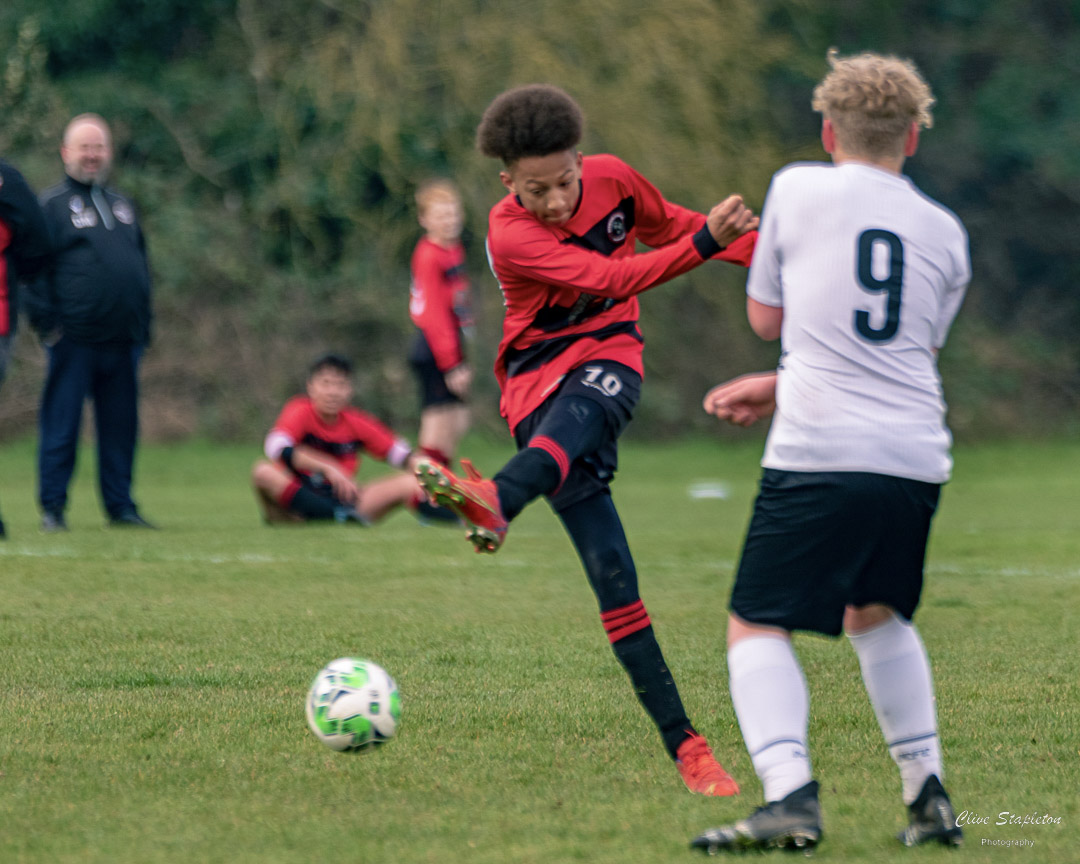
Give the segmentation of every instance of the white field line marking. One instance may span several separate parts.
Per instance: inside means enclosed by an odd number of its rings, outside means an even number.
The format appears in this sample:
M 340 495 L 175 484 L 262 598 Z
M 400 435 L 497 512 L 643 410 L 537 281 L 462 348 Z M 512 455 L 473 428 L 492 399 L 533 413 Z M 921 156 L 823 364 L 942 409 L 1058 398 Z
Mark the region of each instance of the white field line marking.
M 961 565 L 943 562 L 927 564 L 926 575 L 945 574 L 990 576 L 1013 578 L 1050 577 L 1069 579 L 1080 579 L 1080 568 L 1026 567 L 992 567 L 977 565 Z M 737 566 L 737 560 L 708 560 L 703 562 L 685 561 L 650 561 L 641 568 L 646 571 L 675 570 L 685 571 L 689 568 L 699 568 L 706 572 L 725 572 L 733 574 Z
M 0 558 L 51 558 L 69 560 L 170 562 L 215 564 L 249 564 L 306 563 L 329 564 L 337 562 L 336 558 L 301 555 L 288 556 L 270 555 L 264 553 L 208 554 L 171 554 L 155 552 L 147 555 L 137 549 L 129 556 L 90 555 L 73 549 L 55 548 L 47 550 L 20 548 L 6 544 L 0 547 Z M 960 565 L 948 563 L 930 563 L 926 569 L 928 576 L 937 573 L 991 576 L 1012 578 L 1049 577 L 1080 580 L 1080 568 L 1012 567 L 989 567 L 977 565 Z M 677 569 L 684 572 L 688 567 L 698 567 L 707 572 L 733 572 L 737 563 L 733 560 L 712 560 L 698 563 L 681 561 L 651 561 L 645 566 L 652 571 Z M 465 568 L 472 565 L 471 556 L 457 557 L 448 554 L 440 563 L 440 567 Z M 533 566 L 533 561 L 502 553 L 499 557 L 502 566 L 515 568 Z
M 278 556 L 258 553 L 218 554 L 175 554 L 155 552 L 151 554 L 145 554 L 140 550 L 132 550 L 132 554 L 123 556 L 109 555 L 91 555 L 71 549 L 61 549 L 41 550 L 0 547 L 0 558 L 45 558 L 72 559 L 92 561 L 126 561 L 171 562 L 225 564 L 233 563 L 246 564 L 264 564 L 301 562 L 324 563 L 332 563 L 334 559 L 326 557 L 298 556 Z

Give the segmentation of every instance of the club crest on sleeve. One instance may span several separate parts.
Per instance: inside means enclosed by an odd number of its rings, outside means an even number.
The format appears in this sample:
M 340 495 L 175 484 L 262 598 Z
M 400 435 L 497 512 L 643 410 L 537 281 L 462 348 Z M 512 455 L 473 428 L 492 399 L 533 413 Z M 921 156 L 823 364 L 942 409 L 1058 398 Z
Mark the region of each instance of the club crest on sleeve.
M 133 224 L 135 218 L 133 208 L 125 201 L 121 200 L 113 203 L 112 210 L 117 220 L 124 224 L 129 225 Z

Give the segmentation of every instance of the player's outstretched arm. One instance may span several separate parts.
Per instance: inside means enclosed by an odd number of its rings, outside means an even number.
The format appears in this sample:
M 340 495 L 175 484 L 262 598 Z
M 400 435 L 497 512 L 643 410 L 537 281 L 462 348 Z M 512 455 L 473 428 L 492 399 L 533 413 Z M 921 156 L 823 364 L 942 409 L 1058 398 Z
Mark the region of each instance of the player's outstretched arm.
M 714 387 L 706 395 L 703 402 L 704 411 L 732 424 L 746 427 L 751 425 L 759 419 L 771 415 L 775 409 L 776 372 L 746 374 L 730 380 Z

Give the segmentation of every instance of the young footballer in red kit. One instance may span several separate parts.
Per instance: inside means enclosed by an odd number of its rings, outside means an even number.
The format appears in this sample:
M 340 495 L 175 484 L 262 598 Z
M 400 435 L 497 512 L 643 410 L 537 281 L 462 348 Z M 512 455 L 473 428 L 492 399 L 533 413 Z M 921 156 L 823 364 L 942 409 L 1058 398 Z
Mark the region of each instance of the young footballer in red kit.
M 330 520 L 342 523 L 372 524 L 403 505 L 422 518 L 436 519 L 454 518 L 449 512 L 430 505 L 411 472 L 419 458 L 409 443 L 372 415 L 349 405 L 352 396 L 351 363 L 341 355 L 327 354 L 316 359 L 310 368 L 305 394 L 289 399 L 265 439 L 265 458 L 253 466 L 252 479 L 258 502 L 268 523 Z M 362 453 L 404 471 L 361 485 L 356 480 Z
M 477 551 L 495 552 L 503 542 L 508 524 L 530 502 L 543 494 L 559 517 L 578 552 L 598 601 L 601 620 L 613 649 L 687 785 L 694 792 L 719 796 L 737 794 L 738 788 L 689 721 L 639 594 L 635 567 L 609 488 L 617 464 L 617 441 L 638 402 L 643 371 L 637 295 L 715 257 L 747 266 L 755 245 L 757 219 L 737 195 L 729 197 L 706 216 L 666 201 L 652 184 L 624 162 L 611 155 L 583 156 L 577 149 L 583 122 L 580 108 L 565 92 L 552 86 L 530 85 L 505 92 L 488 107 L 478 128 L 478 146 L 484 154 L 502 160 L 500 178 L 509 194 L 491 209 L 486 247 L 505 300 L 505 317 L 495 370 L 502 392 L 501 407 L 520 450 L 492 479 L 484 479 L 463 460 L 468 477 L 462 479 L 434 461 L 420 462 L 417 475 L 434 500 L 459 514 Z M 637 253 L 638 240 L 654 251 Z
M 421 396 L 420 449 L 435 460 L 448 464 L 470 423 L 468 398 L 473 373 L 466 354 L 466 340 L 473 324 L 468 280 L 465 269 L 465 251 L 460 238 L 463 225 L 463 214 L 459 192 L 449 180 L 438 178 L 421 183 L 416 193 L 419 223 L 426 233 L 417 244 L 411 260 L 410 317 L 417 330 L 409 355 L 410 364 L 419 383 Z

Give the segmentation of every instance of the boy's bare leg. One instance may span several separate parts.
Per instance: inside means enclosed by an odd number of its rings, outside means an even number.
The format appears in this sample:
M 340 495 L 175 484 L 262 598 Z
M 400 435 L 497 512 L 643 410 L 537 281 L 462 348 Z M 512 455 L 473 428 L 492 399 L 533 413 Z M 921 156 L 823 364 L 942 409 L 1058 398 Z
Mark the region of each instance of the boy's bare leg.
M 419 439 L 420 448 L 444 453 L 451 458 L 470 425 L 470 408 L 466 405 L 458 402 L 428 407 L 422 412 Z
M 267 523 L 299 523 L 305 521 L 302 516 L 281 506 L 278 502 L 282 494 L 291 482 L 293 478 L 277 465 L 265 460 L 259 460 L 252 468 L 252 481 L 257 501 Z
M 423 492 L 415 477 L 411 474 L 400 474 L 378 479 L 361 487 L 359 499 L 354 508 L 366 522 L 375 522 L 381 519 L 394 509 L 422 499 Z

